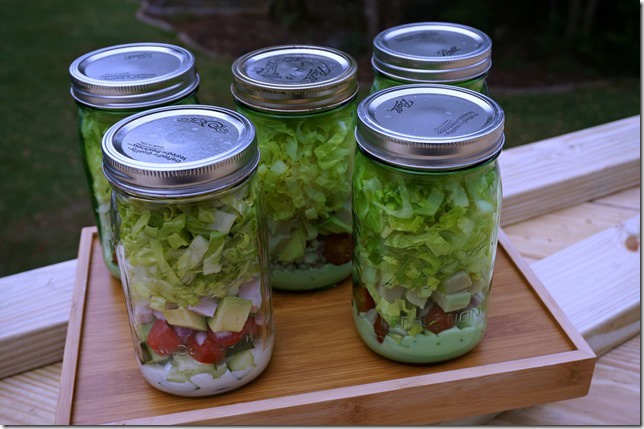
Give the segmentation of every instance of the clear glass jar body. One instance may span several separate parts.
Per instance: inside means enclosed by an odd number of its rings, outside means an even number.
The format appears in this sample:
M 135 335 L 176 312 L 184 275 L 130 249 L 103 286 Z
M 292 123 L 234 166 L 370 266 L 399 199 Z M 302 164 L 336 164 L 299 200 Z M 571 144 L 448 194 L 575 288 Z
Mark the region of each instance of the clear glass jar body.
M 495 258 L 502 196 L 500 176 L 496 157 L 481 165 L 448 172 L 421 172 L 389 166 L 371 158 L 358 150 L 355 161 L 353 187 L 354 233 L 354 260 L 352 306 L 355 325 L 363 341 L 377 353 L 392 360 L 413 363 L 426 363 L 442 361 L 462 355 L 475 347 L 483 337 L 487 322 L 487 305 Z
M 332 286 L 351 275 L 352 265 L 351 175 L 355 143 L 353 135 L 356 122 L 356 101 L 352 100 L 338 107 L 327 111 L 304 114 L 292 113 L 267 113 L 252 109 L 238 103 L 238 110 L 254 123 L 261 155 L 258 171 L 267 218 L 272 287 L 282 290 L 303 291 Z
M 231 188 L 198 197 L 179 199 L 157 199 L 135 197 L 115 188 L 113 194 L 113 219 L 116 230 L 116 248 L 138 364 L 145 379 L 158 390 L 182 396 L 207 396 L 235 389 L 255 379 L 268 365 L 273 349 L 272 307 L 265 247 L 265 226 L 261 214 L 256 173 L 243 182 Z
M 104 175 L 102 169 L 102 161 L 101 142 L 106 131 L 118 121 L 131 115 L 157 106 L 150 106 L 145 109 L 127 110 L 100 109 L 77 102 L 79 132 L 82 152 L 82 160 L 86 175 L 91 202 L 96 222 L 105 265 L 114 277 L 119 278 L 120 274 L 114 248 L 113 232 L 110 220 L 110 203 L 111 187 Z M 193 104 L 199 102 L 195 92 L 173 104 Z
M 384 74 L 374 70 L 374 79 L 370 91 L 371 94 L 380 90 L 400 85 L 404 85 L 412 83 L 427 83 L 452 85 L 476 91 L 483 94 L 488 95 L 487 77 L 488 73 L 463 81 L 445 82 L 438 81 L 430 82 L 424 82 L 412 81 L 408 82 L 400 80 L 397 80 Z

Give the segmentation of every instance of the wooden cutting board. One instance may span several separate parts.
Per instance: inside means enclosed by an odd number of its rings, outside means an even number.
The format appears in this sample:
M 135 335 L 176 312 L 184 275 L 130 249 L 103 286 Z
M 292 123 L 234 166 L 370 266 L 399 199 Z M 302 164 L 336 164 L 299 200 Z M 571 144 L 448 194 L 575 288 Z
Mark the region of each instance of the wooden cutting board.
M 92 425 L 101 424 L 220 424 L 383 425 L 436 423 L 581 396 L 587 394 L 595 363 L 595 355 L 509 241 L 501 230 L 489 307 L 488 330 L 479 346 L 464 356 L 444 363 L 424 365 L 399 364 L 376 355 L 363 344 L 354 327 L 351 312 L 351 286 L 349 278 L 335 288 L 305 293 L 274 292 L 275 349 L 270 364 L 261 376 L 240 389 L 207 398 L 184 398 L 157 391 L 144 380 L 135 361 L 121 283 L 111 276 L 103 264 L 95 227 L 89 227 L 82 230 L 75 287 L 64 355 L 60 392 L 56 413 L 56 424 Z

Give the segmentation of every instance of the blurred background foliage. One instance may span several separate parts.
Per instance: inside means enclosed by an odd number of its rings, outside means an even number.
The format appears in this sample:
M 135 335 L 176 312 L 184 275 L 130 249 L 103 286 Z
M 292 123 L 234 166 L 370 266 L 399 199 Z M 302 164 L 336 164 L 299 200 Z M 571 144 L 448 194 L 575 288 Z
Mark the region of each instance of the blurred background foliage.
M 144 40 L 179 44 L 195 52 L 202 83 L 199 92 L 202 103 L 233 107 L 229 91 L 231 62 L 245 52 L 273 44 L 290 43 L 318 43 L 342 49 L 359 59 L 361 80 L 366 88 L 372 75 L 369 62 L 371 38 L 382 29 L 401 23 L 423 21 L 452 21 L 474 26 L 488 33 L 493 39 L 493 67 L 488 80 L 491 94 L 506 111 L 506 138 L 509 146 L 524 144 L 640 113 L 640 5 L 633 0 L 526 0 L 511 2 L 499 0 L 329 0 L 325 1 L 301 0 L 91 0 L 0 0 L 0 91 L 2 98 L 0 105 L 0 170 L 3 176 L 0 185 L 0 276 L 76 258 L 81 227 L 94 224 L 82 165 L 75 105 L 69 93 L 68 65 L 77 57 L 96 48 Z

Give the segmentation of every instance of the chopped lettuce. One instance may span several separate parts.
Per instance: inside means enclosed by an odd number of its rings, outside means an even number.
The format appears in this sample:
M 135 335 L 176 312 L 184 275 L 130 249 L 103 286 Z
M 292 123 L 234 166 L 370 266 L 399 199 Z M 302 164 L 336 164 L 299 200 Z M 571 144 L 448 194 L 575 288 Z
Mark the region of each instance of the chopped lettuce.
M 420 317 L 433 305 L 450 306 L 445 311 L 463 310 L 470 303 L 442 293 L 479 293 L 481 281 L 489 285 L 494 261 L 501 200 L 498 170 L 494 161 L 466 170 L 436 173 L 416 174 L 410 179 L 397 169 L 377 164 L 359 152 L 356 157 L 353 186 L 354 230 L 357 238 L 355 250 L 357 281 L 366 288 L 373 299 L 378 312 L 392 330 L 419 333 Z M 440 300 L 434 300 L 432 295 L 441 291 Z
M 118 278 L 120 274 L 115 254 L 110 210 L 111 188 L 102 171 L 102 138 L 109 128 L 118 121 L 134 113 L 134 110 L 106 110 L 96 109 L 88 106 L 78 105 L 80 142 L 82 142 L 82 147 L 85 172 L 89 187 L 91 203 L 93 208 L 105 263 L 112 274 Z M 189 96 L 177 104 L 193 103 L 198 101 L 196 96 Z
M 204 298 L 219 298 L 236 295 L 240 286 L 258 276 L 259 269 L 258 226 L 256 206 L 256 181 L 250 185 L 245 185 L 214 198 L 197 201 L 159 202 L 145 201 L 131 197 L 117 196 L 119 240 L 130 293 L 134 301 L 146 300 L 161 308 L 168 303 L 182 307 L 195 306 Z
M 119 277 L 119 272 L 113 250 L 113 238 L 110 217 L 110 208 L 111 188 L 102 171 L 102 154 L 101 145 L 103 136 L 110 126 L 127 115 L 121 112 L 107 112 L 83 107 L 78 108 L 80 123 L 80 134 L 82 145 L 85 170 L 90 192 L 90 196 L 105 262 L 111 273 Z
M 261 155 L 261 162 L 257 173 L 261 183 L 265 211 L 271 236 L 269 250 L 271 261 L 278 264 L 285 264 L 302 261 L 308 249 L 319 236 L 337 233 L 351 233 L 350 197 L 351 193 L 351 169 L 355 144 L 353 134 L 355 123 L 355 103 L 351 102 L 341 108 L 313 115 L 296 115 L 277 117 L 242 107 L 238 108 L 255 124 Z

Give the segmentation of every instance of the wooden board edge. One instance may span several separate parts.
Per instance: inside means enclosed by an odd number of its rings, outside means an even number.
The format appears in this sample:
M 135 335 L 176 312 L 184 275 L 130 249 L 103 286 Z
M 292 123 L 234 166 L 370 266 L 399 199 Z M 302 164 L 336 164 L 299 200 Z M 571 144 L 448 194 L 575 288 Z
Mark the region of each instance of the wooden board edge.
M 575 328 L 567 316 L 552 296 L 536 274 L 514 246 L 501 227 L 498 234 L 498 241 L 516 266 L 539 297 L 544 305 L 555 319 L 568 338 L 578 350 L 596 359 L 596 355 L 584 338 Z
M 507 226 L 540 215 L 623 190 L 639 184 L 641 167 L 640 152 L 640 114 L 628 117 L 512 148 L 503 151 L 499 160 L 502 178 L 508 185 L 503 188 L 503 201 L 504 209 L 501 215 L 501 226 Z M 619 152 L 606 152 L 606 142 L 612 140 L 622 144 Z M 584 157 L 588 158 L 584 168 L 577 170 L 578 160 Z M 536 162 L 547 159 L 549 171 L 543 173 L 543 162 Z M 606 164 L 606 156 L 611 153 L 615 155 L 609 158 L 613 163 Z M 534 152 L 539 154 L 535 161 Z
M 502 205 L 501 220 L 501 226 L 512 225 L 531 218 L 573 206 L 591 200 L 599 198 L 640 185 L 640 159 L 638 158 L 597 171 L 585 175 L 581 175 L 568 180 L 563 180 L 553 184 L 530 190 L 525 190 L 521 193 L 504 197 Z
M 506 411 L 507 407 L 500 408 L 487 401 L 476 400 L 490 394 L 489 389 L 502 389 L 506 384 L 516 389 L 516 383 L 526 384 L 527 391 L 537 391 L 541 383 L 555 383 L 559 388 L 535 400 L 527 395 L 517 395 L 510 409 L 587 395 L 594 368 L 594 358 L 576 350 L 542 357 L 533 357 L 506 363 L 491 364 L 479 367 L 461 369 L 329 390 L 321 392 L 312 392 L 246 403 L 233 404 L 224 406 L 107 423 L 123 425 L 229 425 L 271 425 L 294 424 L 298 425 L 373 424 L 419 424 L 418 420 L 412 418 L 421 410 L 427 411 L 427 404 L 439 404 L 445 389 L 463 390 L 474 374 L 481 382 L 475 384 L 480 391 L 473 390 L 466 392 L 463 407 L 470 402 L 475 405 L 465 413 L 453 409 L 454 404 L 444 405 L 452 411 L 435 412 L 424 423 L 428 424 L 453 421 L 459 419 Z M 390 415 L 373 416 L 393 407 L 397 410 L 396 416 Z M 494 377 L 501 377 L 503 382 L 495 381 Z M 431 385 L 431 393 L 425 390 Z
M 71 423 L 71 417 L 81 336 L 82 335 L 85 301 L 91 263 L 92 254 L 91 249 L 94 237 L 97 233 L 97 227 L 86 227 L 81 230 L 81 235 L 78 253 L 74 291 L 72 297 L 72 301 L 65 343 L 61 373 L 61 379 L 54 421 L 56 425 L 67 425 Z

